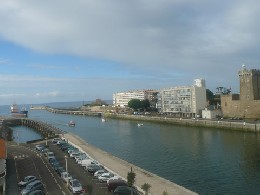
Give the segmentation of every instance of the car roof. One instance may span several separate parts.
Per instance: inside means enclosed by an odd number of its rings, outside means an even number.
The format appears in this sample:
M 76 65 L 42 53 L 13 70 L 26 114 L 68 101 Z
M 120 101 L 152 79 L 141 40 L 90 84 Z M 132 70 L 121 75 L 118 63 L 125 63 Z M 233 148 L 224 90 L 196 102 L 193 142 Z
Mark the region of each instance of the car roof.
M 33 185 L 37 183 L 41 183 L 41 181 L 40 180 L 36 180 L 32 182 L 27 185 Z

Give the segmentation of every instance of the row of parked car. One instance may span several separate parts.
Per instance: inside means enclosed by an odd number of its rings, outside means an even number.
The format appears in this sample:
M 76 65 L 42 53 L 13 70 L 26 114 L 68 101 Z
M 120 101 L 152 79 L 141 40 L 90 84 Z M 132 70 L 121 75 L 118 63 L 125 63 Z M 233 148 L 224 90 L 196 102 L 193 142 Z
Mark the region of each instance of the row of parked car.
M 111 172 L 104 168 L 104 166 L 100 164 L 100 163 L 93 159 L 86 153 L 82 151 L 76 147 L 65 141 L 64 140 L 55 138 L 52 142 L 58 146 L 59 146 L 62 151 L 66 152 L 69 157 L 74 159 L 76 163 L 80 166 L 85 170 L 90 173 L 102 183 L 106 183 L 108 191 L 112 191 L 116 195 L 135 195 L 139 194 L 137 190 L 135 188 L 129 187 L 126 181 L 125 181 L 117 175 Z
M 68 184 L 68 187 L 70 191 L 74 194 L 80 194 L 84 191 L 81 184 L 77 179 L 73 178 L 72 177 L 64 168 L 56 158 L 54 152 L 51 151 L 47 148 L 42 145 L 36 145 L 36 150 L 37 150 L 43 153 L 43 154 L 48 160 L 51 166 L 54 170 L 61 178 L 64 182 Z M 54 143 L 58 143 L 57 142 L 62 140 L 59 139 L 55 139 L 51 141 Z
M 30 175 L 25 177 L 19 182 L 18 183 L 18 187 L 20 188 L 21 192 L 22 195 L 44 195 L 44 187 L 42 183 L 36 176 Z

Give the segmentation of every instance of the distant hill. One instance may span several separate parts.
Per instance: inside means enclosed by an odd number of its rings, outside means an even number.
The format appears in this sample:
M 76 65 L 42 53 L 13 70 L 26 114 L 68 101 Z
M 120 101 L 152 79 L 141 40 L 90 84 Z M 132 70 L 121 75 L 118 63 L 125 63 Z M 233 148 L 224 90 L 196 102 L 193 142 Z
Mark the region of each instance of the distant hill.
M 91 101 L 80 101 L 64 102 L 53 102 L 49 103 L 37 104 L 33 104 L 33 106 L 48 106 L 54 108 L 78 108 L 82 106 L 84 104 L 92 104 L 90 103 L 95 102 L 95 100 Z M 102 100 L 104 101 L 108 104 L 112 104 L 113 101 L 111 100 Z

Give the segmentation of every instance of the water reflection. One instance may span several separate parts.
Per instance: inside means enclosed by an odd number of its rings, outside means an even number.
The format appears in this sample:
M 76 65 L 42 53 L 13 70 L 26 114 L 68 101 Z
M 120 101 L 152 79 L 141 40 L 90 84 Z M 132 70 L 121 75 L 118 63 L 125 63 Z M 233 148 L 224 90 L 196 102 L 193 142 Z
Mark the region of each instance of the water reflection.
M 76 134 L 88 142 L 98 147 L 140 167 L 183 186 L 200 194 L 257 194 L 260 190 L 260 139 L 258 134 L 232 131 L 217 129 L 188 127 L 147 123 L 138 128 L 136 121 L 118 120 L 109 119 L 106 123 L 102 123 L 100 118 L 66 115 L 59 115 L 43 111 L 31 111 L 30 117 L 48 122 L 62 129 Z M 72 128 L 65 125 L 71 120 L 76 121 L 76 126 Z M 27 130 L 27 135 L 35 133 Z

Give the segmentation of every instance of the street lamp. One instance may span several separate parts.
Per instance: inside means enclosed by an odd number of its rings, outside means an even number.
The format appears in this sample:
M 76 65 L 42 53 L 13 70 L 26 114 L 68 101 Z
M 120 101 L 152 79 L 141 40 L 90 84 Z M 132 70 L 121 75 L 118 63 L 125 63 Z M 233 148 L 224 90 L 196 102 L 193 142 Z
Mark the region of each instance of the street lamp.
M 66 167 L 66 171 L 68 174 L 68 170 L 67 161 L 68 157 L 69 156 L 65 155 L 65 159 Z

